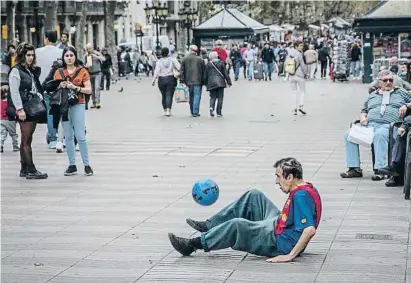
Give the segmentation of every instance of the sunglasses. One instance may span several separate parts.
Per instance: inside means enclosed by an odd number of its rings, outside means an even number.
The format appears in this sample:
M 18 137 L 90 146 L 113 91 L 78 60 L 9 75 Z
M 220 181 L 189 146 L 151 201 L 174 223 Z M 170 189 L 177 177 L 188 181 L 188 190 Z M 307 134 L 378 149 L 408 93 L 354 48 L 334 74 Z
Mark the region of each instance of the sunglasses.
M 393 78 L 388 78 L 390 79 L 381 79 L 380 81 L 384 82 L 385 83 L 389 82 L 393 82 Z

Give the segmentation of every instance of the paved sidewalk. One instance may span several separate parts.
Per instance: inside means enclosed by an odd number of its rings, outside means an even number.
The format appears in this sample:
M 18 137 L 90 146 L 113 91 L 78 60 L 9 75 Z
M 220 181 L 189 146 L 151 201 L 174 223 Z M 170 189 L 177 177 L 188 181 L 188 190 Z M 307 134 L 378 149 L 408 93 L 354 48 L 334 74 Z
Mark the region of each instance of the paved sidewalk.
M 366 95 L 366 87 L 357 82 L 335 83 L 320 80 L 308 84 L 306 100 L 307 117 L 292 116 L 294 97 L 288 84 L 282 81 L 270 82 L 248 82 L 242 79 L 226 92 L 222 119 L 208 117 L 208 96 L 204 89 L 200 118 L 190 118 L 187 104 L 173 106 L 173 117 L 162 117 L 161 100 L 158 89 L 150 86 L 148 78 L 141 81 L 123 81 L 113 87 L 113 91 L 102 93 L 102 109 L 88 111 L 88 137 L 91 164 L 95 170 L 95 176 L 87 177 L 81 174 L 71 177 L 62 176 L 68 162 L 65 154 L 57 154 L 45 146 L 45 125 L 36 130 L 33 153 L 36 166 L 50 175 L 48 180 L 30 181 L 18 178 L 19 154 L 11 152 L 11 140 L 7 140 L 1 162 L 2 212 L 1 242 L 2 260 L 2 283 L 67 282 L 108 282 L 112 283 L 157 282 L 409 282 L 409 238 L 410 204 L 403 197 L 401 188 L 385 188 L 383 182 L 371 182 L 371 157 L 368 149 L 361 148 L 365 173 L 364 179 L 342 180 L 338 175 L 345 170 L 343 135 L 351 120 L 357 117 Z M 185 222 L 186 217 L 202 220 L 211 215 L 252 187 L 261 189 L 281 208 L 286 198 L 275 184 L 273 164 L 277 159 L 291 155 L 302 162 L 306 180 L 312 181 L 319 189 L 323 200 L 323 216 L 318 233 L 302 257 L 290 264 L 267 264 L 263 258 L 231 250 L 207 253 L 199 251 L 190 257 L 181 257 L 171 246 L 166 236 L 169 231 L 185 237 L 195 233 Z M 191 187 L 194 181 L 207 177 L 214 179 L 220 186 L 220 199 L 211 207 L 200 207 L 191 199 Z M 78 169 L 84 172 L 78 152 Z M 124 84 L 124 92 L 116 92 Z

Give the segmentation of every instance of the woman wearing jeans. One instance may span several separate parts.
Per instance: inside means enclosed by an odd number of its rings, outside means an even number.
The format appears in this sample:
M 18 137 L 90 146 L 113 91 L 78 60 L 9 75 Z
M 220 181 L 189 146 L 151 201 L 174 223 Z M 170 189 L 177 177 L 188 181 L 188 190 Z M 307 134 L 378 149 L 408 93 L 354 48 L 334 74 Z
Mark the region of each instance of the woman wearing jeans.
M 43 93 L 39 80 L 39 76 L 41 71 L 39 67 L 35 67 L 36 59 L 35 52 L 35 48 L 30 44 L 23 42 L 17 48 L 16 64 L 10 73 L 9 78 L 11 100 L 16 110 L 16 114 L 8 118 L 17 119 L 20 125 L 21 135 L 20 155 L 21 159 L 21 164 L 20 177 L 24 177 L 27 179 L 46 179 L 48 175 L 37 170 L 33 162 L 32 151 L 32 147 L 31 146 L 35 130 L 38 123 L 47 123 L 47 114 L 46 110 L 41 117 L 33 117 L 25 113 L 24 105 L 27 100 L 27 94 L 35 94 Z
M 228 74 L 224 64 L 219 58 L 217 52 L 214 51 L 209 54 L 209 61 L 206 67 L 206 70 L 204 80 L 207 89 L 210 93 L 210 116 L 214 118 L 214 112 L 215 108 L 216 100 L 218 100 L 217 105 L 217 117 L 223 117 L 222 110 L 224 95 L 224 90 L 227 86 L 231 86 L 231 80 Z
M 157 61 L 152 82 L 153 87 L 158 76 L 158 86 L 160 91 L 162 95 L 162 104 L 165 116 L 170 116 L 171 112 L 172 102 L 175 89 L 177 85 L 177 80 L 173 74 L 173 68 L 180 72 L 180 63 L 175 59 L 169 57 L 169 50 L 166 46 L 161 49 L 161 54 L 162 58 Z
M 85 95 L 91 95 L 91 87 L 90 76 L 87 70 L 81 66 L 78 62 L 76 49 L 73 47 L 66 47 L 63 52 L 62 56 L 63 66 L 62 70 L 64 77 L 63 79 L 58 69 L 54 75 L 54 80 L 65 80 L 59 84 L 61 88 L 67 88 L 75 90 L 78 96 L 78 100 L 77 104 L 69 107 L 68 117 L 62 117 L 62 124 L 65 132 L 66 146 L 69 162 L 69 166 L 63 175 L 68 176 L 77 174 L 77 169 L 75 159 L 75 152 L 74 135 L 78 142 L 83 163 L 85 167 L 85 175 L 89 176 L 93 175 L 93 171 L 89 164 L 88 152 L 88 148 L 85 131 Z

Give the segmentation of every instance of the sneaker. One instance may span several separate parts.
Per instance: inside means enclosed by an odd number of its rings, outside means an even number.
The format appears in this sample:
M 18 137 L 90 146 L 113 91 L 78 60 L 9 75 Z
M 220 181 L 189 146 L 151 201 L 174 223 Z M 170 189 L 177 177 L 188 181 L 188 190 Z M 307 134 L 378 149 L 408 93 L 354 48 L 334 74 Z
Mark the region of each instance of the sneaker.
M 209 109 L 210 113 L 210 116 L 212 117 L 216 116 L 214 114 L 214 109 L 212 108 Z
M 76 165 L 70 165 L 66 170 L 64 173 L 65 176 L 72 176 L 77 174 L 77 169 Z
M 32 172 L 27 172 L 26 177 L 25 175 L 26 179 L 46 179 L 48 178 L 48 174 L 47 173 L 43 173 L 37 170 L 36 170 Z
M 187 217 L 186 221 L 188 225 L 199 232 L 206 232 L 210 229 L 208 229 L 205 222 L 201 221 L 196 221 L 192 219 L 188 218 Z
M 85 175 L 88 176 L 92 176 L 94 173 L 91 167 L 89 166 L 85 166 L 85 170 L 84 168 L 85 172 Z
M 362 178 L 363 176 L 362 170 L 359 168 L 352 168 L 345 172 L 340 174 L 341 177 L 344 178 Z
M 223 114 L 217 114 L 217 117 L 221 118 L 222 116 L 223 118 Z
M 102 108 L 101 107 L 100 103 L 96 103 L 96 108 L 98 109 Z
M 57 142 L 56 149 L 56 153 L 63 153 L 63 148 L 64 146 L 62 142 Z
M 75 149 L 76 151 L 80 151 L 79 146 L 79 144 L 76 144 Z
M 4 151 L 3 146 L 1 146 L 1 148 L 0 152 L 3 153 Z
M 171 243 L 175 250 L 177 251 L 184 256 L 188 256 L 196 250 L 194 246 L 190 241 L 189 239 L 178 237 L 171 233 L 169 233 L 168 236 Z
M 297 109 L 294 109 L 293 111 L 293 115 L 295 115 L 296 117 L 297 113 Z
M 304 106 L 300 106 L 298 109 L 298 111 L 304 115 L 306 115 L 307 114 L 303 107 Z
M 18 146 L 14 146 L 16 147 L 13 147 L 13 152 L 17 152 L 21 150 L 20 149 Z
M 50 141 L 49 145 L 48 146 L 49 149 L 56 149 L 56 147 L 57 141 Z
M 170 109 L 166 109 L 165 114 L 165 116 L 171 116 L 171 114 Z
M 90 107 L 91 109 L 96 108 L 96 104 L 94 104 Z

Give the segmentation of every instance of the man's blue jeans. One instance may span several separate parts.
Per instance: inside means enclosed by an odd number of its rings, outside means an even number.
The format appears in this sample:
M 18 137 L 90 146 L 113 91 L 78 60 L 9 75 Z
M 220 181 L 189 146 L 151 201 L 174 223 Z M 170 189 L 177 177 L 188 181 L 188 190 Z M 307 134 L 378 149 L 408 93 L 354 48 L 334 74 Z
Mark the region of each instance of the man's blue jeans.
M 241 65 L 241 61 L 235 61 L 233 68 L 234 68 L 234 79 L 237 80 L 238 80 L 239 76 L 239 73 Z
M 369 123 L 367 127 L 374 127 L 374 138 L 373 143 L 375 155 L 375 160 L 374 169 L 381 169 L 387 166 L 388 158 L 388 150 L 389 130 L 390 124 L 385 124 Z M 360 162 L 359 145 L 348 141 L 349 130 L 344 133 L 345 148 L 346 160 L 346 164 L 348 168 L 360 168 Z
M 263 69 L 265 78 L 269 77 L 270 79 L 274 68 L 274 64 L 273 62 L 271 63 L 263 62 Z
M 253 79 L 254 73 L 254 61 L 247 61 L 247 71 L 248 79 L 251 80 Z
M 199 109 L 201 100 L 202 86 L 200 85 L 190 85 L 189 87 L 188 85 L 190 96 L 189 103 L 190 107 L 190 111 L 192 115 L 195 114 L 199 114 Z
M 75 156 L 75 151 L 74 136 L 78 142 L 81 155 L 84 166 L 89 166 L 88 147 L 86 138 L 85 127 L 85 104 L 76 104 L 78 105 L 71 106 L 69 110 L 69 121 L 63 121 L 62 123 L 64 130 L 65 135 L 67 152 L 69 163 L 69 165 L 76 165 Z
M 47 109 L 47 126 L 48 134 L 49 141 L 57 141 L 57 132 L 53 124 L 53 115 L 49 115 L 50 109 L 51 108 L 50 103 L 50 95 L 45 93 L 43 94 Z
M 261 192 L 255 189 L 253 189 L 240 196 L 242 197 L 227 206 L 215 215 L 206 221 L 208 231 L 201 234 L 201 242 L 205 251 L 217 250 L 231 247 L 232 249 L 251 253 L 256 255 L 272 257 L 280 254 L 276 247 L 276 241 L 274 233 L 274 229 L 275 223 L 280 213 L 279 209 Z

